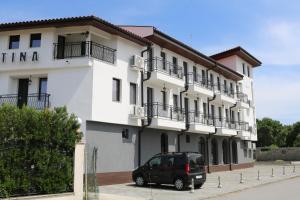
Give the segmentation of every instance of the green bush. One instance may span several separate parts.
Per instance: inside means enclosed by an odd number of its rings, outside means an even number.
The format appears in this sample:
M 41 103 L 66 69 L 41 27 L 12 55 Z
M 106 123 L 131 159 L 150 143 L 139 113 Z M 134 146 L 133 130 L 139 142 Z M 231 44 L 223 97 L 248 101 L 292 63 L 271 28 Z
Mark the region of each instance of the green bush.
M 81 138 L 81 134 L 78 130 L 80 126 L 77 121 L 75 116 L 67 113 L 66 108 L 58 108 L 51 110 L 38 111 L 27 107 L 20 109 L 14 106 L 5 105 L 0 108 L 0 196 L 4 197 L 8 194 L 14 196 L 32 194 L 43 194 L 67 192 L 73 190 L 73 161 L 75 145 Z

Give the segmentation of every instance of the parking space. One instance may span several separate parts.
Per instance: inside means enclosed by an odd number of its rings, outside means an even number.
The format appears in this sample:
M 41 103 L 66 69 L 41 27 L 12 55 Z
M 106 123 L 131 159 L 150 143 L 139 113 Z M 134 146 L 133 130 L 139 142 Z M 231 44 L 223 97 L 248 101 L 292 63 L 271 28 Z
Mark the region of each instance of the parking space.
M 257 186 L 291 178 L 300 176 L 300 165 L 292 165 L 288 163 L 256 163 L 255 167 L 246 169 L 208 174 L 206 182 L 201 189 L 195 189 L 193 192 L 191 189 L 184 191 L 177 191 L 171 186 L 162 186 L 150 185 L 146 187 L 136 187 L 133 183 L 116 185 L 104 186 L 100 186 L 100 197 L 104 200 L 123 199 L 149 200 L 151 199 L 156 200 L 180 200 L 184 199 L 191 200 L 205 199 L 214 197 L 229 193 L 238 191 Z M 219 181 L 219 176 L 220 178 L 220 184 Z

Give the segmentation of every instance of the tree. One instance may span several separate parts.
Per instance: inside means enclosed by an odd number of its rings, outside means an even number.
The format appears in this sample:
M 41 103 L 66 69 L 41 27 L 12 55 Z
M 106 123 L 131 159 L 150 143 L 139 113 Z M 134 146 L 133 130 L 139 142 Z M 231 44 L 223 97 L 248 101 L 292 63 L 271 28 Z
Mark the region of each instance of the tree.
M 290 131 L 287 136 L 287 146 L 291 147 L 296 146 L 300 144 L 300 122 L 296 122 L 298 123 L 293 124 Z
M 260 147 L 267 146 L 275 145 L 280 147 L 285 146 L 286 142 L 286 137 L 288 133 L 287 131 L 282 124 L 278 121 L 268 118 L 264 118 L 261 120 L 257 119 L 257 125 L 258 141 L 257 145 Z

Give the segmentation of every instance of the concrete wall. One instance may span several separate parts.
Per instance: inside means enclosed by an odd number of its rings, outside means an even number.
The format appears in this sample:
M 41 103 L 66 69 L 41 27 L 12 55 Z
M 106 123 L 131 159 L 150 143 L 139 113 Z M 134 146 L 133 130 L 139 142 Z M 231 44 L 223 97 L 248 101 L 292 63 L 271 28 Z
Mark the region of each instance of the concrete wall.
M 295 147 L 291 148 L 285 148 L 271 149 L 261 148 L 257 148 L 256 153 L 256 160 L 259 161 L 273 161 L 277 160 L 292 161 L 300 161 L 300 148 L 298 147 Z
M 137 128 L 135 127 L 112 124 L 97 122 L 87 122 L 87 129 L 86 142 L 89 147 L 93 147 L 94 146 L 98 148 L 97 171 L 98 173 L 107 172 L 132 171 L 138 164 L 137 143 Z M 122 130 L 126 128 L 129 130 L 129 139 L 125 141 L 122 137 Z

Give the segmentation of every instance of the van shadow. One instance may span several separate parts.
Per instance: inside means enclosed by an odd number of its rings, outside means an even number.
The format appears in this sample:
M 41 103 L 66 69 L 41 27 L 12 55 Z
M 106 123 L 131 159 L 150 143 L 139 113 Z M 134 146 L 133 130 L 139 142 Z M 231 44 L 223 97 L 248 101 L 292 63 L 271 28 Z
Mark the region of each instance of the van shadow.
M 174 191 L 178 192 L 174 187 L 173 185 L 168 185 L 152 184 L 148 184 L 145 186 L 137 186 L 134 183 L 126 185 L 127 186 L 135 188 L 143 188 L 147 189 L 162 190 Z M 185 189 L 181 191 L 188 191 L 191 189 L 188 187 Z

